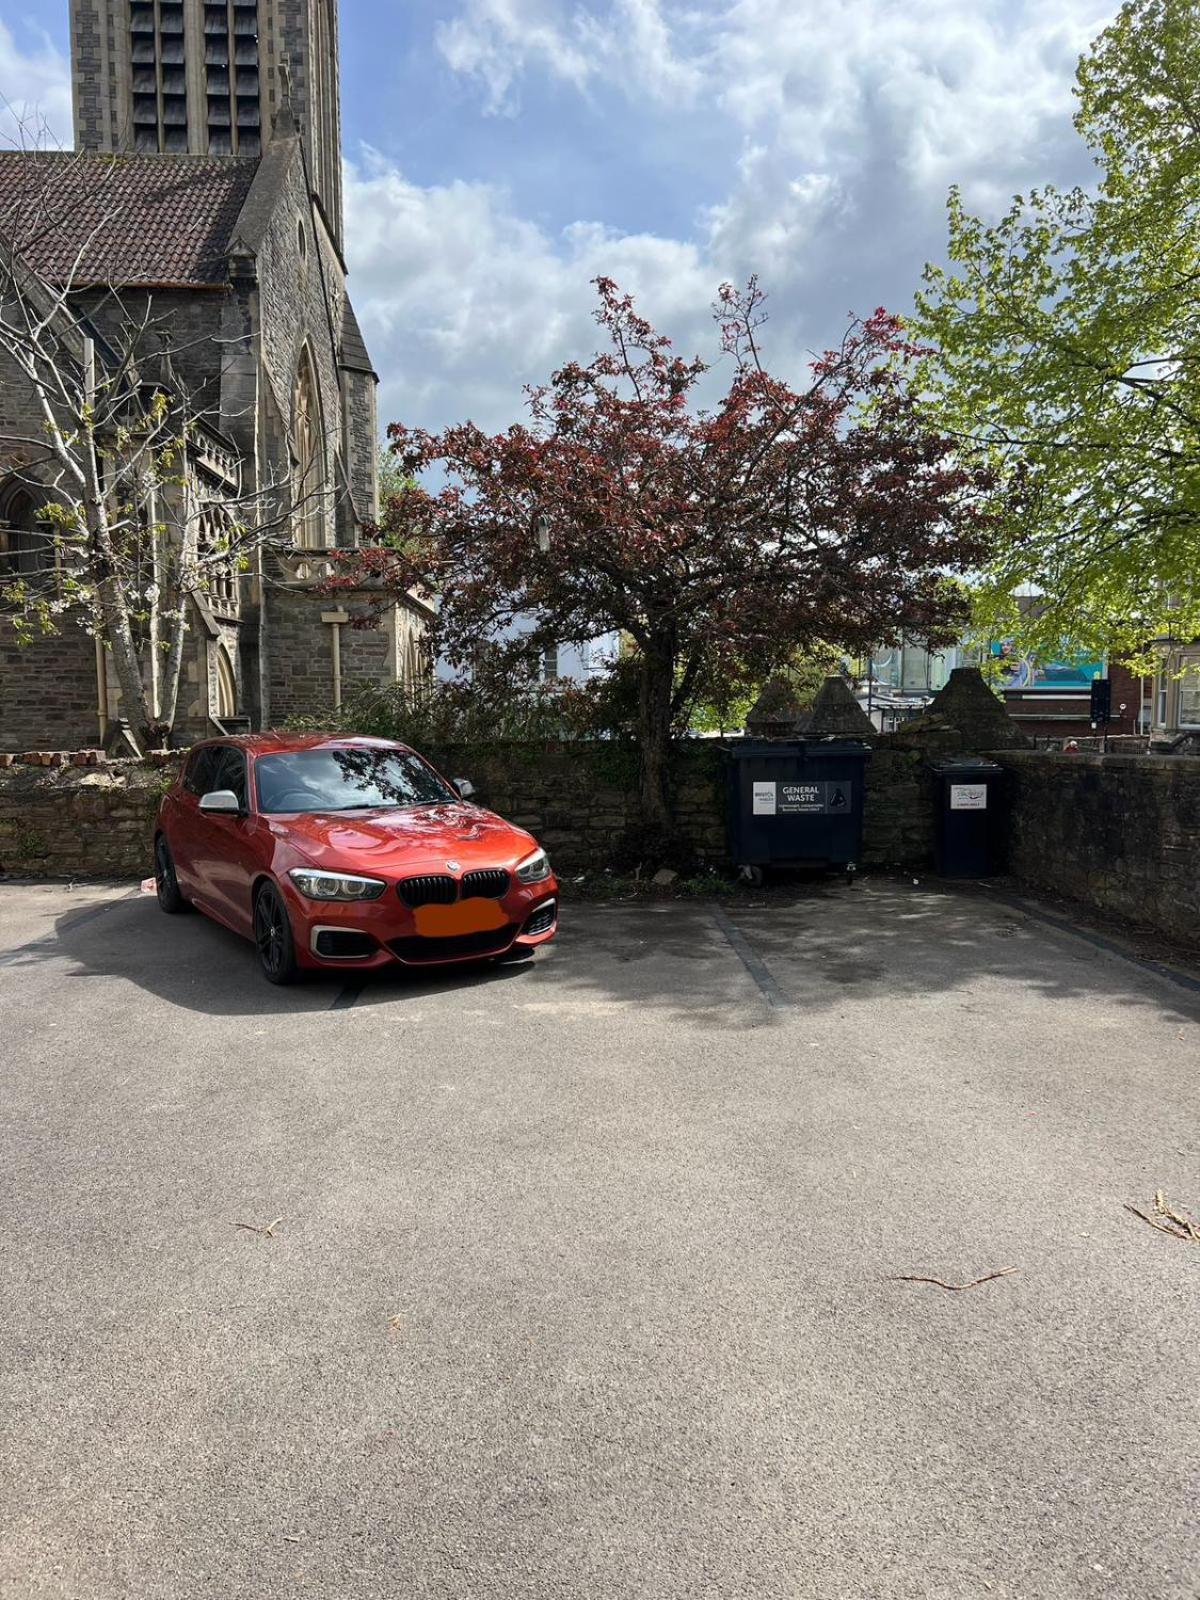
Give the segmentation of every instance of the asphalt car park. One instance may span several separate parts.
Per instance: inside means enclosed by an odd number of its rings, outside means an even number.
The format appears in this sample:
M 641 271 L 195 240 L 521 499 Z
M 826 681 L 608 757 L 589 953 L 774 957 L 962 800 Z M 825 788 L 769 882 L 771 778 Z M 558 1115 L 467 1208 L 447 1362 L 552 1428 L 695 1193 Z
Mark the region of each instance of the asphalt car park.
M 812 887 L 786 903 L 565 906 L 559 940 L 516 963 L 458 970 L 323 975 L 286 991 L 264 983 L 243 941 L 200 915 L 167 918 L 131 887 L 0 886 L 0 1595 L 105 1600 L 223 1597 L 680 1597 L 1193 1600 L 1198 1591 L 1200 1247 L 1145 1225 L 1158 1189 L 1176 1206 L 1200 1209 L 1199 991 L 1014 907 L 923 885 L 874 880 Z

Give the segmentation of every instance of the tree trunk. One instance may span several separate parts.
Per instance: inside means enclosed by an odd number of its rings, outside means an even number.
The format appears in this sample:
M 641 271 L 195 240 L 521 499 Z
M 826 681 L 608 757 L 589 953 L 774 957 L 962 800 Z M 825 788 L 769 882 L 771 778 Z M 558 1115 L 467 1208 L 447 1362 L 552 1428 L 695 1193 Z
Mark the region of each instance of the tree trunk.
M 84 511 L 104 637 L 110 646 L 125 715 L 136 740 L 144 750 L 154 744 L 153 718 L 134 639 L 125 591 L 117 572 L 117 563 L 106 511 L 102 479 L 94 437 L 89 436 L 85 460 Z
M 174 607 L 169 647 L 163 677 L 159 713 L 165 734 L 170 734 L 176 719 L 184 653 L 189 630 L 192 585 L 199 580 L 196 569 L 198 539 L 196 519 L 189 504 L 185 502 L 173 595 Z
M 673 660 L 669 652 L 647 652 L 642 656 L 639 689 L 638 735 L 640 762 L 640 801 L 644 821 L 664 835 L 672 830 L 672 820 L 668 800 L 669 756 L 672 715 Z

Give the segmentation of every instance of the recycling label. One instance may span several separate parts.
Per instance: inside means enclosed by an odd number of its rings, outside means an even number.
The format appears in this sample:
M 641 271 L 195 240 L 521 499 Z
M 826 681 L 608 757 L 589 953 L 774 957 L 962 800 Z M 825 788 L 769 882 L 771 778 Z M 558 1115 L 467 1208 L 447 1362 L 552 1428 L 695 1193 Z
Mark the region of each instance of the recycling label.
M 951 810 L 987 810 L 987 785 L 951 784 Z
M 814 781 L 810 782 L 785 782 L 780 784 L 779 814 L 820 815 L 836 814 L 850 809 L 851 797 L 851 784 L 847 781 Z
M 752 814 L 756 816 L 795 815 L 833 815 L 850 811 L 852 798 L 852 784 L 846 780 L 805 782 L 793 781 L 754 781 L 752 788 Z

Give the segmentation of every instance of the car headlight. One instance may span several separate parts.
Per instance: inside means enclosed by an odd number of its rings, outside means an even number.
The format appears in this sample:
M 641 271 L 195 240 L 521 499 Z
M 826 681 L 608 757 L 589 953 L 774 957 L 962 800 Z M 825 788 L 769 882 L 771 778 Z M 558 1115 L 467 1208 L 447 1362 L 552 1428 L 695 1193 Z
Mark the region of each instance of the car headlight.
M 307 898 L 322 901 L 353 901 L 378 899 L 387 885 L 381 880 L 354 875 L 305 869 L 292 869 L 289 875 L 297 890 Z
M 550 862 L 544 850 L 539 849 L 519 863 L 515 870 L 518 881 L 529 884 L 543 881 L 551 875 Z

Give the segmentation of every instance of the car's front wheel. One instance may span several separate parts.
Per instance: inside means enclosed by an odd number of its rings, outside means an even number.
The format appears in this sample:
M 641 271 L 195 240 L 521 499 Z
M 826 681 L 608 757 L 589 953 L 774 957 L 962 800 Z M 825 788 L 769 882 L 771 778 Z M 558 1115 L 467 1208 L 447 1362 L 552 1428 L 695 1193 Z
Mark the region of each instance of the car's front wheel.
M 164 836 L 159 835 L 155 843 L 155 880 L 158 903 L 161 909 L 168 914 L 177 914 L 188 909 L 189 903 L 180 890 L 173 860 L 169 846 Z
M 277 985 L 288 985 L 297 981 L 300 971 L 296 956 L 294 939 L 286 907 L 277 889 L 269 882 L 261 887 L 255 901 L 254 918 L 254 937 L 261 968 L 268 981 Z

